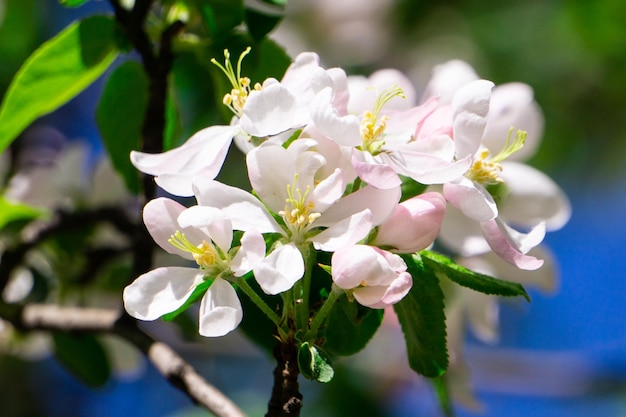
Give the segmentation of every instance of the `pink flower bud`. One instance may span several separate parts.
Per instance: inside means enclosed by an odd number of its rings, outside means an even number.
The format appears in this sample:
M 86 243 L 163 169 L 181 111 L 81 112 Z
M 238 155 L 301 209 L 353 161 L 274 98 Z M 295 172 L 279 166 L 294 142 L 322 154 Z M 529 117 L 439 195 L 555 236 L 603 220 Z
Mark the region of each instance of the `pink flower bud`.
M 434 192 L 428 192 L 405 201 L 399 204 L 389 219 L 379 227 L 378 233 L 374 243 L 378 246 L 389 246 L 395 248 L 393 252 L 404 253 L 413 253 L 429 247 L 438 235 L 446 210 L 445 198 L 441 194 Z

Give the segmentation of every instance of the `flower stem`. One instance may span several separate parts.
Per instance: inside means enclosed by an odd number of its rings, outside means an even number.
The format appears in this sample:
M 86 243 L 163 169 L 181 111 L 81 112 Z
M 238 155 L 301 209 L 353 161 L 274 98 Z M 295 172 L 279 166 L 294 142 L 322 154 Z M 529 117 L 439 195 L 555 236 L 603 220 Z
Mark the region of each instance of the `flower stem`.
M 243 277 L 237 277 L 234 281 L 239 287 L 275 325 L 279 334 L 279 337 L 284 341 L 287 337 L 286 332 L 282 329 L 281 325 L 281 321 L 280 317 L 276 314 L 250 286 Z
M 328 297 L 318 312 L 314 316 L 311 322 L 309 330 L 306 334 L 304 340 L 312 340 L 317 337 L 317 334 L 321 325 L 323 324 L 331 310 L 333 305 L 337 300 L 344 292 L 344 290 L 334 284 L 333 283 L 331 291 Z
M 303 332 L 307 331 L 309 322 L 309 300 L 312 274 L 312 270 L 316 261 L 316 253 L 310 244 L 299 248 L 305 261 L 305 270 L 304 275 L 294 288 L 295 292 L 294 295 L 296 320 L 296 324 L 299 330 Z

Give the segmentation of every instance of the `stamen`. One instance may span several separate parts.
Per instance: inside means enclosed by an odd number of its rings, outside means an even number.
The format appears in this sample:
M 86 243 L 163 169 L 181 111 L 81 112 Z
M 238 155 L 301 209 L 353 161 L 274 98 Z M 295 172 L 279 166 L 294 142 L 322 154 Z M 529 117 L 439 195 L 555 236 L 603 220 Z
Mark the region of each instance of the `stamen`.
M 242 77 L 241 72 L 242 62 L 245 56 L 249 54 L 251 47 L 247 47 L 238 58 L 236 71 L 231 62 L 230 58 L 230 54 L 228 50 L 224 50 L 224 56 L 225 58 L 224 65 L 220 64 L 215 58 L 211 59 L 212 63 L 222 70 L 228 79 L 232 86 L 232 90 L 223 97 L 223 104 L 230 108 L 233 113 L 238 116 L 242 115 L 244 106 L 248 96 L 251 91 L 250 86 L 252 81 L 247 77 Z M 254 90 L 259 90 L 263 87 L 257 82 L 254 86 Z
M 383 137 L 387 121 L 389 116 L 379 116 L 385 104 L 395 97 L 405 98 L 406 97 L 402 89 L 396 85 L 393 86 L 384 90 L 377 97 L 372 111 L 366 111 L 363 116 L 360 127 L 360 131 L 363 142 L 361 146 L 362 150 L 367 151 L 373 155 L 376 155 L 382 152 L 382 149 L 385 144 Z
M 499 174 L 502 170 L 501 162 L 508 158 L 523 147 L 527 136 L 527 132 L 518 130 L 516 134 L 515 139 L 511 142 L 511 136 L 515 128 L 511 127 L 503 149 L 495 156 L 490 158 L 490 152 L 486 149 L 482 149 L 476 154 L 472 165 L 465 176 L 474 181 L 486 185 L 495 185 L 503 182 Z
M 191 253 L 194 259 L 199 266 L 204 269 L 211 269 L 224 263 L 214 245 L 204 239 L 201 244 L 196 246 L 189 241 L 185 235 L 179 231 L 176 231 L 168 241 L 174 247 L 183 251 Z

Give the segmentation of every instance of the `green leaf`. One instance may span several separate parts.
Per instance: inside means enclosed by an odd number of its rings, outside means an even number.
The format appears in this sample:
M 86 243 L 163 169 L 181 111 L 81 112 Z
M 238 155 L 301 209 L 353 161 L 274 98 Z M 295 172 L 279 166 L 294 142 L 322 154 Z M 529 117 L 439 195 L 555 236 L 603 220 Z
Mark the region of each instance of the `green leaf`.
M 0 230 L 9 223 L 20 220 L 32 220 L 43 216 L 47 213 L 45 210 L 35 207 L 20 203 L 13 203 L 0 196 Z
M 140 138 L 144 115 L 148 100 L 148 81 L 140 63 L 133 61 L 127 61 L 112 72 L 106 84 L 96 111 L 96 121 L 102 137 L 104 145 L 117 172 L 122 176 L 128 189 L 134 193 L 139 193 L 139 177 L 138 172 L 131 162 L 129 157 L 130 151 L 140 149 Z
M 81 6 L 89 0 L 58 0 L 60 4 L 64 6 L 69 8 L 73 8 Z
M 333 377 L 334 371 L 327 356 L 319 349 L 314 345 L 304 342 L 301 345 L 298 351 L 298 365 L 302 375 L 311 380 L 324 383 L 329 382 Z
M 236 27 L 240 25 L 244 20 L 244 4 L 243 0 L 195 0 L 196 6 L 199 10 L 204 22 L 206 28 L 211 39 L 215 42 L 217 42 L 228 37 Z
M 39 117 L 53 111 L 73 98 L 101 75 L 110 65 L 117 55 L 115 41 L 115 24 L 111 17 L 93 16 L 82 21 L 73 23 L 53 38 L 41 45 L 26 61 L 12 80 L 0 109 L 0 153 L 27 127 Z
M 434 273 L 425 268 L 418 255 L 402 255 L 408 267 L 408 272 L 413 276 L 413 285 L 410 291 L 401 301 L 394 305 L 394 309 L 398 316 L 406 342 L 408 359 L 412 369 L 422 375 L 433 378 L 441 376 L 448 367 L 448 358 L 446 340 L 446 330 L 444 306 L 444 295 L 439 285 L 438 279 Z
M 189 297 L 181 307 L 174 311 L 166 314 L 161 317 L 166 321 L 171 321 L 186 310 L 203 296 L 206 292 L 214 280 L 210 279 L 203 282 L 197 286 Z
M 400 175 L 401 181 L 402 181 L 401 186 L 402 194 L 401 201 L 404 201 L 408 199 L 416 196 L 423 193 L 426 190 L 427 186 L 416 181 L 409 177 L 404 176 Z
M 246 9 L 245 15 L 247 27 L 251 36 L 256 40 L 261 40 L 276 27 L 283 17 L 282 15 L 272 15 L 261 13 L 251 9 Z
M 328 318 L 328 323 L 324 333 L 325 341 L 323 345 L 325 351 L 332 355 L 348 356 L 356 353 L 365 347 L 377 330 L 382 321 L 384 313 L 383 309 L 372 309 L 362 306 L 354 301 L 349 301 L 347 295 L 343 294 L 334 304 Z
M 436 252 L 426 250 L 419 252 L 426 268 L 432 271 L 439 276 L 444 276 L 460 285 L 485 294 L 503 296 L 522 296 L 529 302 L 530 298 L 523 286 L 517 283 L 499 279 L 472 271 L 457 264 L 449 258 Z
M 88 335 L 72 335 L 61 333 L 53 334 L 54 351 L 55 357 L 61 365 L 67 369 L 72 374 L 84 383 L 93 387 L 102 387 L 109 379 L 111 372 L 109 360 L 105 350 L 102 345 L 94 336 Z

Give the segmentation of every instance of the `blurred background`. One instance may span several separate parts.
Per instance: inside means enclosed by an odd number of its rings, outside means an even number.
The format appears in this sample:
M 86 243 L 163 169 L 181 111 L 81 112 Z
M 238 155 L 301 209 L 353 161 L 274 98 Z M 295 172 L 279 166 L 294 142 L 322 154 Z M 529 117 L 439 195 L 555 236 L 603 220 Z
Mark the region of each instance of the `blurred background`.
M 531 85 L 546 120 L 544 140 L 530 163 L 549 174 L 568 194 L 574 211 L 570 222 L 561 230 L 548 234 L 545 241 L 558 261 L 559 283 L 555 292 L 548 294 L 530 288 L 531 304 L 509 299 L 500 302 L 500 337 L 496 344 L 485 344 L 468 334 L 465 351 L 479 408 L 454 407 L 458 416 L 626 416 L 626 145 L 626 5 L 620 0 L 577 2 L 554 0 L 465 1 L 385 0 L 289 0 L 285 18 L 271 36 L 292 55 L 309 50 L 319 53 L 325 67 L 340 66 L 352 74 L 367 74 L 379 68 L 395 67 L 409 75 L 420 94 L 430 76 L 433 66 L 455 58 L 469 62 L 480 76 L 500 84 L 517 80 Z M 141 358 L 105 386 L 94 390 L 83 386 L 46 355 L 34 361 L 8 355 L 0 357 L 0 413 L 4 416 L 118 416 L 175 417 L 207 415 L 166 382 Z M 336 378 L 326 386 L 304 382 L 305 416 L 440 416 L 433 388 L 408 370 L 397 331 L 392 324 L 380 332 L 368 350 L 337 364 Z M 222 339 L 206 341 L 201 345 L 179 342 L 178 349 L 214 384 L 225 391 L 252 416 L 264 414 L 273 364 L 239 334 Z M 107 2 L 94 0 L 77 9 L 66 9 L 53 0 L 0 0 L 0 95 L 4 93 L 14 73 L 35 48 L 77 18 L 99 12 L 111 12 Z M 40 122 L 56 128 L 68 138 L 87 140 L 95 157 L 101 150 L 92 112 L 102 88 L 101 81 Z M 211 123 L 210 115 L 194 114 L 183 127 L 181 137 Z M 155 323 L 153 330 L 177 340 L 174 329 Z

